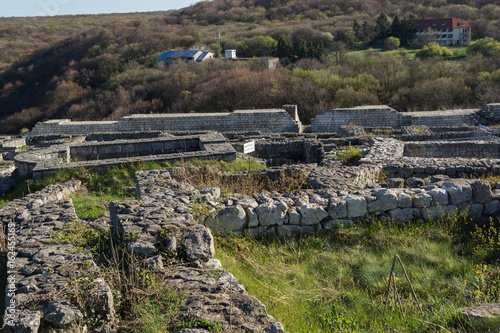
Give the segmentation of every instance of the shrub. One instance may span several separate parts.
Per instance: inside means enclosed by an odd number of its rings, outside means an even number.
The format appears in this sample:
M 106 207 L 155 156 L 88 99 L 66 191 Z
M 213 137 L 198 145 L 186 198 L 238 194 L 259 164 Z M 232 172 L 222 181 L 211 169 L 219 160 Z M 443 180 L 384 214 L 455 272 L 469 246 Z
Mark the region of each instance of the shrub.
M 384 42 L 384 48 L 387 50 L 393 50 L 397 49 L 400 45 L 400 41 L 398 38 L 394 37 L 388 37 Z
M 424 45 L 422 49 L 417 52 L 416 52 L 415 56 L 422 59 L 426 58 L 439 57 L 447 57 L 452 56 L 452 52 L 449 49 L 434 42 Z
M 349 163 L 354 162 L 358 160 L 362 157 L 362 152 L 360 148 L 351 146 L 349 142 L 349 146 L 336 154 L 336 157 L 342 161 L 344 163 Z
M 496 41 L 491 38 L 488 37 L 477 40 L 467 47 L 466 53 L 469 55 L 473 55 L 480 54 L 487 57 L 500 56 L 500 42 Z

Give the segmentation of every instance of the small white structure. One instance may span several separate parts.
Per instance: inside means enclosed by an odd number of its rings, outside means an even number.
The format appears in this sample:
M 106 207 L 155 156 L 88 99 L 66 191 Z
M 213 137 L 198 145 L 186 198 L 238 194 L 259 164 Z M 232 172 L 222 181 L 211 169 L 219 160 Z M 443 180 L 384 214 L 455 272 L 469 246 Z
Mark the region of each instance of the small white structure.
M 225 58 L 228 59 L 236 59 L 236 50 L 234 49 L 227 49 L 229 50 L 225 50 Z

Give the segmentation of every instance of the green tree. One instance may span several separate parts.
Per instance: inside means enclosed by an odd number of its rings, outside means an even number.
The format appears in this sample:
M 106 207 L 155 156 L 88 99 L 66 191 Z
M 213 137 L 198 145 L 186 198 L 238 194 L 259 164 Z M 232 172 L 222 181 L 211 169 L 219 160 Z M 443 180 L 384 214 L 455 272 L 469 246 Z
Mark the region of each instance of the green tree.
M 466 53 L 469 55 L 481 54 L 482 55 L 488 57 L 500 56 L 500 42 L 496 41 L 491 38 L 488 37 L 477 40 L 467 47 Z
M 376 39 L 383 40 L 385 40 L 388 36 L 389 38 L 391 24 L 390 24 L 387 16 L 383 13 L 382 13 L 377 17 L 376 24 L 376 29 L 377 33 L 376 35 Z
M 387 50 L 393 50 L 397 49 L 400 45 L 400 41 L 398 38 L 394 37 L 388 37 L 384 42 L 384 48 Z

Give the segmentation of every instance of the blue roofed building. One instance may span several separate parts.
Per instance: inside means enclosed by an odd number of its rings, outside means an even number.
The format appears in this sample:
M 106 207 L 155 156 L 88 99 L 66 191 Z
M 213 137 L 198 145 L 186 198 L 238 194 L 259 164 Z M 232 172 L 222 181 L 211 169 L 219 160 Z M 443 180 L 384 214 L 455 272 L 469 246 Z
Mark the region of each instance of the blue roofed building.
M 173 62 L 178 60 L 188 62 L 200 62 L 209 59 L 213 58 L 213 53 L 209 52 L 205 52 L 198 50 L 172 50 L 162 53 L 157 59 L 157 61 L 161 62 L 166 65 L 170 64 Z

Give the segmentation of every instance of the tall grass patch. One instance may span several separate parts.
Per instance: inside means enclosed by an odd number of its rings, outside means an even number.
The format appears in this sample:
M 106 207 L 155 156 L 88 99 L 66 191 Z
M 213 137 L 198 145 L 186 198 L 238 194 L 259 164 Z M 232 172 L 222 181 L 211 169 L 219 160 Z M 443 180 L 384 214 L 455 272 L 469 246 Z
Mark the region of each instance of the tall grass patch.
M 484 302 L 498 302 L 500 266 L 498 260 L 486 263 L 483 256 L 468 252 L 466 244 L 461 243 L 443 227 L 437 224 L 400 226 L 374 221 L 368 221 L 350 229 L 342 229 L 305 238 L 294 238 L 257 240 L 220 236 L 216 240 L 217 247 L 216 252 L 224 267 L 233 273 L 249 292 L 265 303 L 270 313 L 285 325 L 286 332 L 331 332 L 335 331 L 374 332 L 394 331 L 405 332 L 438 331 L 442 328 L 459 332 L 469 332 L 471 328 L 486 332 L 494 326 L 483 328 L 472 322 L 466 322 L 457 316 L 455 309 Z M 394 254 L 401 256 L 420 303 L 416 304 L 410 292 L 410 285 L 406 280 L 401 269 L 396 269 L 395 275 L 405 317 L 401 317 L 399 307 L 391 296 L 384 315 L 385 295 Z M 424 311 L 422 316 L 418 310 L 419 306 Z

